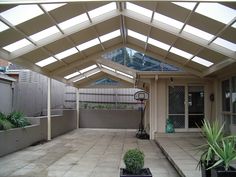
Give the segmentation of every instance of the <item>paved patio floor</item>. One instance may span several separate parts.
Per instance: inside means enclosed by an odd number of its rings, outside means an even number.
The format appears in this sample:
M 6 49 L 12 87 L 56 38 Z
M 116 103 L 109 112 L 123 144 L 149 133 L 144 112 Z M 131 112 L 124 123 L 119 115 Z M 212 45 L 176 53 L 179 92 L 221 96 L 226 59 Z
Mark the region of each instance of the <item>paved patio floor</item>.
M 119 168 L 124 166 L 122 159 L 123 156 L 126 151 L 131 148 L 140 148 L 145 154 L 145 167 L 149 167 L 153 173 L 153 177 L 180 177 L 162 153 L 154 141 L 144 140 L 139 140 L 134 137 L 135 133 L 134 131 L 126 130 L 97 130 L 79 129 L 54 139 L 51 141 L 41 145 L 33 146 L 0 158 L 0 176 L 15 177 L 119 177 Z

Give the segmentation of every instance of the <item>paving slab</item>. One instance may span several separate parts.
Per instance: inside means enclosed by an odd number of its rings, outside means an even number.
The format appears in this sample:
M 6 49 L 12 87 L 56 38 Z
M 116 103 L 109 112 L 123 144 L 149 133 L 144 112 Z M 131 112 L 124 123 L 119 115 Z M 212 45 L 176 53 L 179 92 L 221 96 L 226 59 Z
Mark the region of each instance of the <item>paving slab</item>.
M 166 158 L 154 141 L 144 140 L 140 140 L 135 137 L 136 130 L 104 130 L 82 129 L 78 129 L 43 144 L 30 147 L 25 149 L 5 156 L 0 158 L 0 177 L 119 177 L 119 169 L 124 167 L 123 158 L 126 151 L 131 148 L 139 148 L 145 153 L 145 167 L 149 167 L 153 174 L 153 177 L 180 177 L 176 171 Z
M 156 136 L 155 140 L 163 152 L 182 177 L 199 177 L 201 176 L 201 172 L 199 168 L 197 168 L 197 165 L 200 158 L 200 153 L 198 153 L 197 147 L 203 144 L 205 142 L 204 141 L 199 133 L 176 133 L 172 134 L 156 134 Z

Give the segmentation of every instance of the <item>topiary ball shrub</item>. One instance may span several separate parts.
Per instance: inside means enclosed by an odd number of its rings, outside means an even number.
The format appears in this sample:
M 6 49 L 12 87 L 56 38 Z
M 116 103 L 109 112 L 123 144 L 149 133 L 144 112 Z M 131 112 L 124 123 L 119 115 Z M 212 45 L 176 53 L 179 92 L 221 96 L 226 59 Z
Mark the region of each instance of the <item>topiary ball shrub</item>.
M 142 152 L 138 149 L 130 149 L 132 150 L 128 150 L 125 154 L 123 159 L 126 167 L 126 170 L 131 174 L 138 174 L 140 172 L 144 165 L 144 153 Z

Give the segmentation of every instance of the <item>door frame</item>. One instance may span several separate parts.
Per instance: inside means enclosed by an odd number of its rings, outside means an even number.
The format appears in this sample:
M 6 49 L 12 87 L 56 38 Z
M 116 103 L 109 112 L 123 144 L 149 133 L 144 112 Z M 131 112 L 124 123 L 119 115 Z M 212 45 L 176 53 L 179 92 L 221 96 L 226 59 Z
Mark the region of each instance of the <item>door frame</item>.
M 191 86 L 201 86 L 203 87 L 204 97 L 204 118 L 206 114 L 206 85 L 203 83 L 195 83 L 187 84 L 189 83 L 181 84 L 169 84 L 171 83 L 167 84 L 167 102 L 166 100 L 167 106 L 167 118 L 169 115 L 169 87 L 172 86 L 183 86 L 184 88 L 185 93 L 184 98 L 185 98 L 184 103 L 185 111 L 184 116 L 185 114 L 185 128 L 175 128 L 175 132 L 199 132 L 202 130 L 199 128 L 188 128 L 188 114 L 189 116 L 188 109 L 188 87 Z

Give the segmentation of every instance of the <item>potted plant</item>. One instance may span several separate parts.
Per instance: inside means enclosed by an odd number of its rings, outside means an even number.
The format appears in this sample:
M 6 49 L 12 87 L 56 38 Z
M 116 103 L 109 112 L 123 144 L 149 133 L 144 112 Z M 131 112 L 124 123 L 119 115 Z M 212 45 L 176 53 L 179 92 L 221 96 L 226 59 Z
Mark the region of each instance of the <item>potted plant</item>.
M 236 160 L 236 146 L 235 139 L 236 137 L 232 136 L 231 136 L 224 138 L 220 143 L 216 143 L 214 146 L 210 144 L 209 144 L 218 158 L 215 162 L 209 169 L 211 169 L 211 177 L 232 177 L 236 176 L 236 169 L 230 166 L 231 163 Z
M 202 129 L 202 134 L 205 140 L 206 140 L 206 144 L 203 145 L 198 147 L 198 149 L 202 152 L 198 165 L 201 169 L 202 175 L 202 177 L 210 177 L 211 175 L 211 170 L 209 169 L 215 162 L 216 155 L 213 149 L 212 148 L 216 143 L 221 141 L 223 138 L 223 130 L 224 124 L 222 125 L 217 121 L 216 121 L 211 124 L 208 120 L 204 120 L 202 126 L 201 131 Z M 211 143 L 211 147 L 210 145 Z
M 125 164 L 126 168 L 121 168 L 120 171 L 120 177 L 152 177 L 152 175 L 149 169 L 150 168 L 143 168 L 144 164 L 144 153 L 137 149 L 131 149 L 126 152 L 123 159 Z

